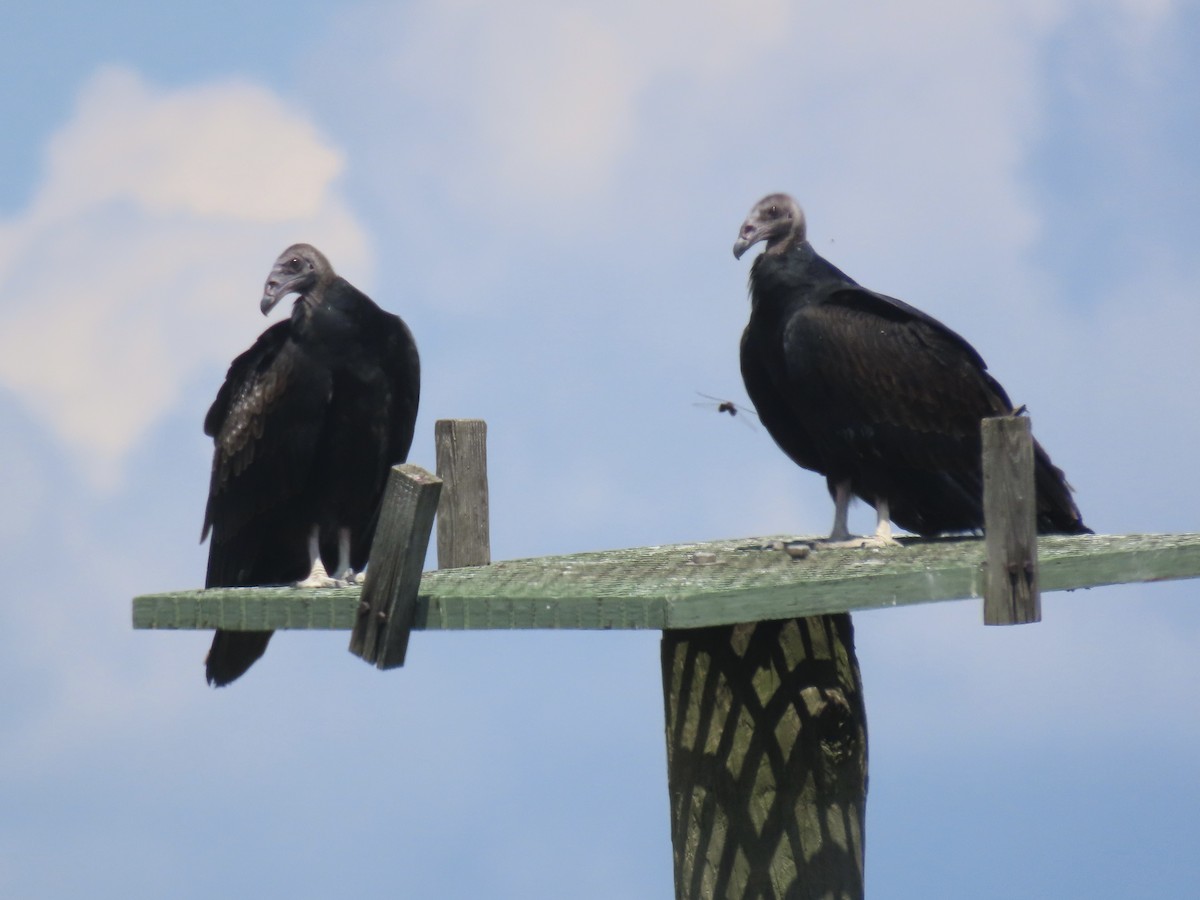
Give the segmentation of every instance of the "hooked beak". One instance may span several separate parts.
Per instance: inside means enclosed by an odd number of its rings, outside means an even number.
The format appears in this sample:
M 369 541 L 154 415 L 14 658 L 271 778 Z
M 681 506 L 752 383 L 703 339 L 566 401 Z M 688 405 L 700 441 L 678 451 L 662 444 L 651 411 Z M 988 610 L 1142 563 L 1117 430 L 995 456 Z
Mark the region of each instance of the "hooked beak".
M 264 286 L 264 292 L 260 302 L 260 309 L 263 315 L 267 315 L 279 301 L 288 294 L 299 290 L 299 284 L 304 278 L 303 274 L 297 275 L 284 273 L 277 268 L 272 270 Z
M 766 233 L 748 218 L 741 226 L 739 237 L 733 246 L 733 254 L 737 260 L 753 245 L 766 237 Z
M 743 224 L 738 233 L 738 239 L 733 242 L 733 259 L 742 259 L 742 254 L 767 236 L 766 229 L 762 228 L 748 218 Z

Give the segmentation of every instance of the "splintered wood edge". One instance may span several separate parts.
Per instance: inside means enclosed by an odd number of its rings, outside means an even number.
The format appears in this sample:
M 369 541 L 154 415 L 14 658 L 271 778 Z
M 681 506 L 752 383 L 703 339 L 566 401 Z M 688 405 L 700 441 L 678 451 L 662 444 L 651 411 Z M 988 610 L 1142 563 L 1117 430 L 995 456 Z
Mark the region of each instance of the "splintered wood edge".
M 903 547 L 881 551 L 817 550 L 800 560 L 767 546 L 775 537 L 741 539 L 595 552 L 497 562 L 490 566 L 426 572 L 422 575 L 414 630 L 567 629 L 604 630 L 683 628 L 881 608 L 978 597 L 982 594 L 984 545 L 980 538 L 905 540 Z M 361 595 L 359 587 L 315 590 L 282 587 L 193 590 L 139 596 L 133 600 L 133 627 L 138 629 L 349 630 L 354 624 Z M 1200 577 L 1200 534 L 1051 536 L 1039 540 L 1040 580 L 1042 592 Z
M 368 568 L 366 581 L 361 590 L 360 614 L 353 628 L 349 651 L 384 669 L 403 665 L 422 575 L 421 566 L 425 557 L 443 481 L 419 466 L 406 463 L 393 467 L 387 482 L 381 515 L 370 554 L 375 563 Z

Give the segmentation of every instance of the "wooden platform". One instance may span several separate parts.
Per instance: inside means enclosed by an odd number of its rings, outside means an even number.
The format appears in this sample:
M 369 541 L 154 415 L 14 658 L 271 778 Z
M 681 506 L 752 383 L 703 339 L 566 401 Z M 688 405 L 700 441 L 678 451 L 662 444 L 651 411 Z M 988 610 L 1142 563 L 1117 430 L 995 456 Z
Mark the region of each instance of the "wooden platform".
M 431 571 L 422 574 L 415 629 L 666 629 L 699 627 L 980 597 L 983 587 L 984 542 L 979 538 L 904 539 L 902 547 L 886 550 L 818 550 L 799 560 L 767 545 L 781 539 L 766 537 L 647 547 L 495 562 L 488 566 Z M 361 589 L 225 588 L 144 595 L 133 599 L 133 625 L 140 629 L 352 629 L 359 608 Z M 1200 533 L 1160 535 L 1106 535 L 1040 538 L 1039 555 L 1042 591 L 1072 590 L 1110 584 L 1200 577 Z

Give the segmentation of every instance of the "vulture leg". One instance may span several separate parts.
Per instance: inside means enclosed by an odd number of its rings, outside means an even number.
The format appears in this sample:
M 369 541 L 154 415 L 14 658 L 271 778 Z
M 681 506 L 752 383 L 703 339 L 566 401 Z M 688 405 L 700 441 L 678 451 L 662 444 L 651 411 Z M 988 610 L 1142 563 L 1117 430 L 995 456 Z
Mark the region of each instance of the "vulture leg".
M 349 527 L 340 527 L 338 533 L 338 562 L 335 571 L 335 576 L 340 584 L 348 586 L 356 583 L 355 574 L 350 562 L 351 535 Z
M 309 552 L 311 563 L 311 571 L 307 578 L 295 584 L 294 587 L 305 588 L 322 588 L 339 586 L 339 582 L 329 576 L 320 557 L 319 544 L 319 527 L 314 525 L 309 538 Z
M 851 535 L 848 529 L 848 509 L 851 498 L 850 483 L 846 481 L 838 484 L 835 489 L 835 518 L 833 528 L 829 537 L 816 543 L 817 547 L 833 549 L 877 549 L 899 545 L 892 535 L 889 504 L 886 498 L 877 498 L 875 505 L 877 516 L 877 525 L 874 535 L 863 537 Z
M 853 538 L 848 529 L 848 511 L 850 502 L 852 498 L 849 481 L 844 481 L 836 485 L 835 492 L 835 514 L 834 523 L 829 536 L 823 543 L 831 545 L 845 543 Z
M 891 524 L 889 503 L 886 498 L 877 498 L 875 506 L 877 514 L 877 529 L 872 537 L 863 539 L 862 546 L 879 548 L 893 546 L 899 546 L 899 542 L 893 537 Z

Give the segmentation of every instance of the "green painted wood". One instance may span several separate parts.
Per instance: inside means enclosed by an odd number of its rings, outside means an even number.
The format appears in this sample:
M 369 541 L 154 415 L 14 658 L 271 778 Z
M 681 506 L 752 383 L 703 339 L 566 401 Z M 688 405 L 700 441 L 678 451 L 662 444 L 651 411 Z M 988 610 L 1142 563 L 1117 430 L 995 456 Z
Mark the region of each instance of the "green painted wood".
M 883 550 L 817 550 L 800 560 L 767 546 L 773 538 L 748 538 L 495 562 L 487 567 L 442 570 L 423 573 L 414 628 L 427 630 L 688 628 L 854 611 L 982 596 L 984 547 L 982 539 L 904 539 L 900 547 Z M 134 628 L 265 630 L 352 628 L 361 589 L 226 588 L 145 595 L 133 600 Z M 1040 583 L 1042 593 L 1112 584 L 1200 577 L 1200 533 L 1165 535 L 1050 536 L 1039 539 Z

